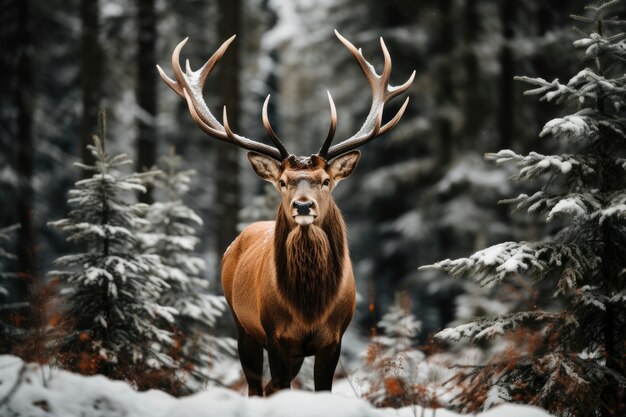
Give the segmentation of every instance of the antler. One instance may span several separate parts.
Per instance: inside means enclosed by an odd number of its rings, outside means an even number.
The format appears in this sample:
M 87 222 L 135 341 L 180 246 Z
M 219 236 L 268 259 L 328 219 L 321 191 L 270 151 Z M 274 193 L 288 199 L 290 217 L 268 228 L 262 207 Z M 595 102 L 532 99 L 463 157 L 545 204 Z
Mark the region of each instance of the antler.
M 415 76 L 415 70 L 405 83 L 399 86 L 390 86 L 389 81 L 392 65 L 390 55 L 381 36 L 380 42 L 384 57 L 384 66 L 382 74 L 378 75 L 372 65 L 363 57 L 362 52 L 335 30 L 335 34 L 338 38 L 356 59 L 372 90 L 372 103 L 368 116 L 359 131 L 349 138 L 336 145 L 330 147 L 334 134 L 334 128 L 336 124 L 336 116 L 332 99 L 328 94 L 331 105 L 331 128 L 325 141 L 318 154 L 327 160 L 335 158 L 365 144 L 393 128 L 400 120 L 409 102 L 408 96 L 397 114 L 386 124 L 382 126 L 382 116 L 385 103 L 407 90 L 411 85 Z
M 205 64 L 198 71 L 192 71 L 188 60 L 186 60 L 186 72 L 184 73 L 180 65 L 180 53 L 189 38 L 186 38 L 175 47 L 172 56 L 172 67 L 177 81 L 173 80 L 157 65 L 160 76 L 169 87 L 187 102 L 190 114 L 195 123 L 208 135 L 222 141 L 229 142 L 245 149 L 263 154 L 279 161 L 286 159 L 289 155 L 286 149 L 272 130 L 267 119 L 267 104 L 269 95 L 264 106 L 263 119 L 269 136 L 276 148 L 247 138 L 236 134 L 231 130 L 228 121 L 226 108 L 224 105 L 223 116 L 223 125 L 219 123 L 209 110 L 202 96 L 203 87 L 208 76 L 234 40 L 236 36 L 233 36 L 224 42 Z

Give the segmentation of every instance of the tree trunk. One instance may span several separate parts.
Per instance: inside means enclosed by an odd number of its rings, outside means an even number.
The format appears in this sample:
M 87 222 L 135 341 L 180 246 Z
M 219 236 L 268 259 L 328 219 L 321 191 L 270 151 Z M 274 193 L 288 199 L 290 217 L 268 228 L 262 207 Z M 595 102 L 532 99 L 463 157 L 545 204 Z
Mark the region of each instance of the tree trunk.
M 156 72 L 155 68 L 156 58 L 156 13 L 154 0 L 138 0 L 137 22 L 138 28 L 137 104 L 140 112 L 137 116 L 138 124 L 137 153 L 137 170 L 142 171 L 152 168 L 156 163 L 157 145 L 155 127 L 155 119 L 157 102 L 156 87 Z M 147 192 L 139 194 L 139 201 L 147 203 L 152 203 L 152 189 L 148 187 Z
M 240 208 L 239 162 L 239 152 L 237 147 L 226 143 L 215 141 L 215 147 L 217 155 L 216 170 L 216 182 L 218 226 L 217 231 L 217 251 L 220 258 L 237 234 L 238 213 Z M 222 59 L 219 66 L 219 92 L 223 102 L 228 110 L 228 120 L 234 132 L 238 130 L 240 113 L 239 96 L 239 47 L 241 41 L 232 43 L 228 52 Z M 221 43 L 234 34 L 240 32 L 240 0 L 219 0 L 219 6 L 220 16 L 218 28 L 218 38 Z M 221 291 L 221 284 L 216 287 Z
M 515 74 L 513 51 L 511 44 L 510 44 L 514 37 L 515 13 L 516 0 L 502 0 L 500 3 L 500 13 L 502 29 L 502 33 L 504 41 L 500 54 L 500 67 L 501 71 L 500 82 L 500 97 L 498 121 L 500 142 L 498 149 L 508 149 L 514 130 L 514 107 L 515 103 L 514 96 L 514 82 L 513 78 Z
M 480 29 L 480 22 L 477 7 L 478 0 L 466 0 L 464 10 L 464 52 L 463 50 L 465 73 L 466 77 L 465 82 L 465 95 L 463 105 L 464 120 L 463 127 L 463 133 L 459 139 L 462 143 L 464 149 L 474 149 L 478 139 L 476 135 L 483 124 L 485 115 L 484 108 L 481 104 L 481 87 L 479 84 L 479 75 L 480 75 L 478 58 L 474 52 L 473 47 L 477 41 Z
M 16 70 L 17 88 L 14 89 L 14 105 L 17 112 L 16 131 L 17 156 L 15 161 L 19 182 L 16 205 L 18 220 L 20 226 L 17 243 L 18 271 L 20 275 L 15 287 L 17 301 L 33 301 L 34 285 L 36 274 L 36 240 L 33 207 L 34 193 L 32 185 L 33 169 L 33 121 L 32 117 L 34 109 L 33 92 L 33 80 L 31 54 L 33 50 L 32 39 L 32 26 L 31 5 L 28 0 L 20 0 L 18 7 L 19 34 L 15 51 L 19 54 Z M 33 318 L 32 309 L 20 312 L 18 326 L 27 328 L 31 326 Z
M 452 18 L 452 0 L 442 0 L 438 3 L 441 15 L 439 35 L 439 42 L 437 46 L 437 50 L 440 61 L 440 65 L 438 72 L 439 91 L 437 101 L 440 108 L 444 108 L 448 106 L 452 106 L 454 92 L 452 76 L 451 53 L 454 47 L 454 42 Z M 454 146 L 453 129 L 452 123 L 445 111 L 441 111 L 438 116 L 439 155 L 441 162 L 441 166 L 445 166 L 451 161 L 453 153 L 452 147 Z
M 103 54 L 98 40 L 99 26 L 99 0 L 82 0 L 80 8 L 82 24 L 80 55 L 80 83 L 82 94 L 82 116 L 80 124 L 79 137 L 81 159 L 84 164 L 93 165 L 94 159 L 86 145 L 92 144 L 92 136 L 96 131 L 99 109 L 102 97 L 103 61 Z M 88 171 L 82 170 L 83 178 L 91 175 Z

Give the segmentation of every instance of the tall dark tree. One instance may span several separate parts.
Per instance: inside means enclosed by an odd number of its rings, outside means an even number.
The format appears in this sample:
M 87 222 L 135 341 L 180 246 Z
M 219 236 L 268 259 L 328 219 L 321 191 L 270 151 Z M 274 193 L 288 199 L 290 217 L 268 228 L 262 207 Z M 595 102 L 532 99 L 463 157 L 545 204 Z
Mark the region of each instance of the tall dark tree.
M 465 0 L 464 10 L 463 33 L 464 42 L 462 44 L 464 58 L 463 58 L 466 76 L 463 106 L 464 119 L 463 128 L 463 136 L 458 140 L 462 141 L 463 148 L 472 147 L 475 140 L 475 136 L 484 121 L 484 113 L 481 104 L 481 95 L 479 59 L 473 49 L 474 45 L 478 42 L 480 34 L 480 16 L 478 10 L 478 0 Z
M 442 61 L 438 71 L 438 93 L 437 100 L 440 106 L 452 105 L 452 101 L 454 96 L 453 71 L 453 67 L 450 61 L 452 57 L 451 53 L 454 49 L 454 33 L 452 21 L 453 17 L 453 4 L 452 0 L 441 0 L 439 3 L 439 10 L 441 17 L 439 24 L 438 44 L 436 45 Z M 446 112 L 440 112 L 437 122 L 437 126 L 440 144 L 439 155 L 443 163 L 449 163 L 452 157 L 452 152 L 454 144 L 454 129 L 452 121 Z
M 99 0 L 81 0 L 80 7 L 80 17 L 82 23 L 80 53 L 80 81 L 82 100 L 82 112 L 79 133 L 80 153 L 82 162 L 87 165 L 93 165 L 93 157 L 88 148 L 98 120 L 98 113 L 103 95 L 103 53 L 98 39 L 99 33 Z M 82 175 L 87 175 L 84 171 Z
M 237 234 L 238 214 L 240 207 L 239 160 L 239 152 L 236 146 L 220 142 L 215 144 L 215 151 L 218 155 L 215 169 L 216 175 L 217 215 L 219 219 L 217 231 L 217 253 L 220 258 Z M 240 42 L 234 42 L 230 47 L 228 52 L 221 60 L 219 70 L 219 92 L 223 103 L 229 110 L 229 122 L 234 132 L 238 129 L 241 110 L 239 90 L 240 86 L 239 65 Z M 234 34 L 240 34 L 240 26 L 241 4 L 240 0 L 219 0 L 219 7 L 220 19 L 218 25 L 218 36 L 221 41 L 225 40 Z
M 157 148 L 156 133 L 154 125 L 157 105 L 156 82 L 157 73 L 155 69 L 156 57 L 156 42 L 157 38 L 156 27 L 156 13 L 154 0 L 138 0 L 137 14 L 138 40 L 137 83 L 137 102 L 138 110 L 137 119 L 138 127 L 137 150 L 137 170 L 148 169 L 155 165 Z M 149 186 L 146 193 L 139 194 L 140 201 L 148 203 L 152 202 L 151 187 Z
M 498 117 L 500 138 L 499 143 L 500 148 L 507 148 L 511 140 L 514 129 L 514 93 L 515 89 L 513 84 L 515 73 L 515 63 L 513 54 L 512 43 L 515 33 L 515 22 L 517 2 L 514 0 L 503 0 L 499 3 L 501 19 L 503 43 L 500 53 L 500 66 L 501 70 L 500 79 L 500 94 L 499 115 Z
M 19 1 L 17 6 L 18 34 L 16 41 L 17 61 L 13 102 L 17 113 L 15 134 L 16 138 L 17 154 L 15 161 L 15 171 L 18 177 L 19 184 L 17 188 L 16 203 L 17 219 L 20 225 L 17 244 L 18 270 L 22 278 L 16 281 L 16 294 L 20 301 L 27 301 L 32 298 L 34 281 L 37 273 L 36 266 L 36 238 L 35 231 L 33 177 L 34 140 L 33 135 L 34 96 L 32 56 L 34 49 L 32 33 L 33 27 L 31 4 L 29 0 Z M 32 313 L 25 311 L 23 315 L 25 319 L 24 323 L 28 326 L 32 318 Z

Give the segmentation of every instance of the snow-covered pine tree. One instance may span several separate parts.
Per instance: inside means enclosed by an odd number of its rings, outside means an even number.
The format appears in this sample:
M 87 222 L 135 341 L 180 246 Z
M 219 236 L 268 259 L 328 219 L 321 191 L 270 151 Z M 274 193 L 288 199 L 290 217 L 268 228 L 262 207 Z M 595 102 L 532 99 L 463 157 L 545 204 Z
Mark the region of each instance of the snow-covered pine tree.
M 234 357 L 236 343 L 230 338 L 214 336 L 214 327 L 218 319 L 226 309 L 225 297 L 209 293 L 209 280 L 202 275 L 207 266 L 203 260 L 193 252 L 200 239 L 196 236 L 196 228 L 202 225 L 202 220 L 192 209 L 185 205 L 182 199 L 189 189 L 194 170 L 182 170 L 183 164 L 180 156 L 176 155 L 173 148 L 167 156 L 161 158 L 159 165 L 160 170 L 152 180 L 159 200 L 159 193 L 163 201 L 157 201 L 149 207 L 147 217 L 149 223 L 140 236 L 146 252 L 160 257 L 165 280 L 169 288 L 161 294 L 158 304 L 176 309 L 179 313 L 168 326 L 175 336 L 176 346 L 172 354 L 179 364 L 172 378 L 163 378 L 160 387 L 174 394 L 180 395 L 195 392 L 205 387 L 211 376 L 211 366 L 228 356 Z
M 132 192 L 145 190 L 143 183 L 153 173 L 124 175 L 118 171 L 120 167 L 133 164 L 124 153 L 111 157 L 106 153 L 101 139 L 94 135 L 94 145 L 88 146 L 96 163 L 92 166 L 75 163 L 78 167 L 93 173 L 91 177 L 77 182 L 69 192 L 68 204 L 73 208 L 66 219 L 48 223 L 53 227 L 67 234 L 67 240 L 77 246 L 79 252 L 58 258 L 54 263 L 67 269 L 48 273 L 61 285 L 59 305 L 63 309 L 57 344 L 59 365 L 72 371 L 89 374 L 98 373 L 113 378 L 127 380 L 141 385 L 144 371 L 172 366 L 173 362 L 166 350 L 173 342 L 170 332 L 158 326 L 160 317 L 173 322 L 174 308 L 161 306 L 156 302 L 167 285 L 163 279 L 162 267 L 158 255 L 143 253 L 137 235 L 147 222 L 143 217 L 148 206 L 126 201 Z
M 524 194 L 506 201 L 531 214 L 542 214 L 559 231 L 550 238 L 539 242 L 505 242 L 478 252 L 468 258 L 442 261 L 427 267 L 443 270 L 455 276 L 470 276 L 481 286 L 490 287 L 501 284 L 514 276 L 525 276 L 532 287 L 551 285 L 554 300 L 549 304 L 561 306 L 557 309 L 537 305 L 528 310 L 482 318 L 470 323 L 443 330 L 436 336 L 452 341 L 467 338 L 475 342 L 521 329 L 530 341 L 511 357 L 511 351 L 483 366 L 466 370 L 462 378 L 466 389 L 459 397 L 465 407 L 471 409 L 486 407 L 501 401 L 521 401 L 539 405 L 560 416 L 609 416 L 626 415 L 625 391 L 626 325 L 626 122 L 624 115 L 626 100 L 626 78 L 623 71 L 626 58 L 626 34 L 614 30 L 625 23 L 617 18 L 616 9 L 623 13 L 625 2 L 601 0 L 586 8 L 587 16 L 572 16 L 577 21 L 593 25 L 590 34 L 580 31 L 582 38 L 574 42 L 574 46 L 585 50 L 585 60 L 589 65 L 564 84 L 556 79 L 550 82 L 540 78 L 517 77 L 534 86 L 525 93 L 561 105 L 572 104 L 574 113 L 547 122 L 539 137 L 552 137 L 568 152 L 555 155 L 543 155 L 533 152 L 524 156 L 507 149 L 486 157 L 499 163 L 515 162 L 520 172 L 513 179 L 519 181 L 536 180 L 544 182 L 541 190 L 530 196 Z
M 17 224 L 0 229 L 0 354 L 4 353 L 8 353 L 6 349 L 10 346 L 10 341 L 15 334 L 16 328 L 11 322 L 9 318 L 11 316 L 10 312 L 16 308 L 21 306 L 21 303 L 14 303 L 10 304 L 6 303 L 9 293 L 6 283 L 9 279 L 15 278 L 17 274 L 10 271 L 11 267 L 10 264 L 18 258 L 6 248 L 7 242 L 10 242 L 12 232 L 20 227 L 18 223 Z

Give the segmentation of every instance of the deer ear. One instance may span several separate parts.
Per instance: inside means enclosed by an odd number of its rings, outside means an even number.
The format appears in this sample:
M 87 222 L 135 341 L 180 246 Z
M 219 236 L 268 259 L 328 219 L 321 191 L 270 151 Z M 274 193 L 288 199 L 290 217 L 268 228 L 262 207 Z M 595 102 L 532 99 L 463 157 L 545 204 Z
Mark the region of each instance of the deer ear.
M 281 172 L 281 168 L 279 162 L 267 156 L 262 155 L 254 152 L 248 152 L 247 156 L 256 174 L 263 179 L 270 182 L 276 182 L 280 176 Z
M 356 150 L 345 154 L 340 156 L 336 158 L 330 163 L 328 171 L 331 177 L 337 182 L 348 177 L 352 173 L 356 166 L 359 160 L 361 155 L 360 151 Z

